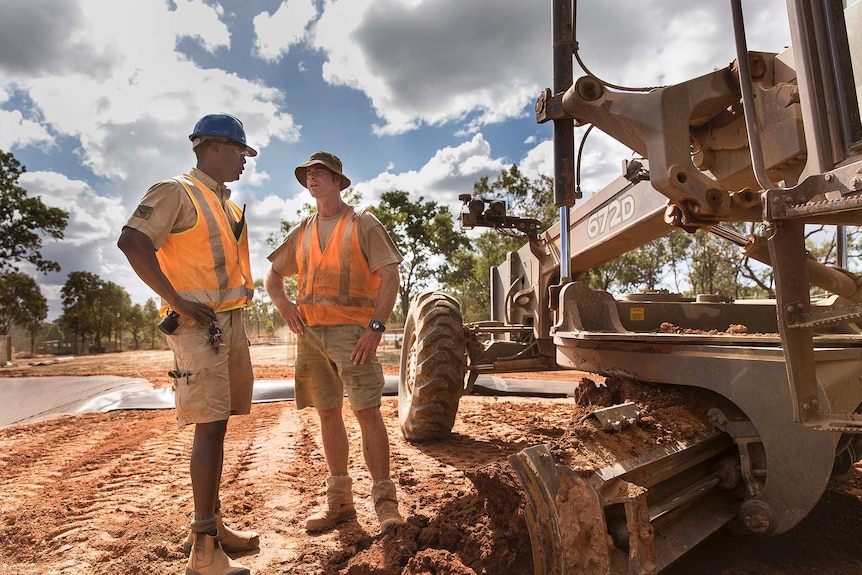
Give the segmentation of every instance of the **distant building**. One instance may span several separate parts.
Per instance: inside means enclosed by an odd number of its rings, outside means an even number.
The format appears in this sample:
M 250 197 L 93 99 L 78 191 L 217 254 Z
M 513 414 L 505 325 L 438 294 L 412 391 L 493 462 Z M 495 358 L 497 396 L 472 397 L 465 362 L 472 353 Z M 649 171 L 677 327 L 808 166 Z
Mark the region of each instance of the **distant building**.
M 57 340 L 47 340 L 37 344 L 36 349 L 36 354 L 66 355 L 75 353 L 75 347 L 74 343 Z

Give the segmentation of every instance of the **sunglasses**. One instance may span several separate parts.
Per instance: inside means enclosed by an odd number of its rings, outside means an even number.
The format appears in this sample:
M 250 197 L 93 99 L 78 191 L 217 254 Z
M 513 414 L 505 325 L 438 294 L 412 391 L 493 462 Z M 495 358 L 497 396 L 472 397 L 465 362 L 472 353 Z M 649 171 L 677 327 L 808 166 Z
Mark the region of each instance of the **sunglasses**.
M 244 147 L 234 142 L 226 140 L 216 140 L 217 143 L 221 144 L 228 145 L 232 151 L 238 155 L 241 159 L 250 156 L 249 151 Z

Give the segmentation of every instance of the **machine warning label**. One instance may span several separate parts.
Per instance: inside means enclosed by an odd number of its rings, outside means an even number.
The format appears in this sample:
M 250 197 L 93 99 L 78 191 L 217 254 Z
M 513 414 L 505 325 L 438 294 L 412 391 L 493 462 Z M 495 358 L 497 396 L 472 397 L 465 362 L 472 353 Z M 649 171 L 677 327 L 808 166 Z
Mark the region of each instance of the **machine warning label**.
M 631 322 L 632 321 L 645 321 L 645 308 L 631 308 L 629 312 Z

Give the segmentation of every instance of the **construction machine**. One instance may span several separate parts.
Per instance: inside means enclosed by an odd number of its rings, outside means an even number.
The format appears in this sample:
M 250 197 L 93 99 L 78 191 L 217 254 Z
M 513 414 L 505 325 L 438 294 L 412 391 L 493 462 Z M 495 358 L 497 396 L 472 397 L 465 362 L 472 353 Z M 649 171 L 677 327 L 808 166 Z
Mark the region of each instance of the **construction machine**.
M 481 374 L 569 369 L 689 389 L 708 398 L 706 415 L 715 432 L 651 452 L 583 477 L 555 461 L 547 445 L 530 447 L 509 458 L 524 487 L 535 574 L 656 574 L 710 535 L 725 527 L 760 536 L 782 534 L 799 523 L 819 501 L 834 470 L 845 470 L 858 459 L 862 426 L 862 277 L 848 269 L 845 247 L 835 266 L 816 261 L 805 248 L 806 225 L 833 225 L 838 235 L 862 222 L 862 113 L 857 93 L 862 83 L 862 2 L 831 0 L 787 0 L 792 46 L 780 53 L 748 51 L 741 0 L 730 0 L 737 58 L 728 66 L 678 84 L 630 93 L 589 73 L 574 80 L 576 1 L 553 0 L 553 89 L 544 90 L 535 103 L 538 123 L 552 122 L 555 160 L 554 197 L 560 220 L 544 232 L 536 220 L 509 216 L 503 202 L 466 196 L 460 219 L 465 227 L 486 227 L 524 234 L 526 244 L 491 271 L 491 321 L 464 325 L 457 300 L 442 291 L 417 296 L 406 319 L 399 388 L 399 417 L 405 438 L 417 441 L 444 436 L 453 428 L 459 401 Z M 775 298 L 753 302 L 655 292 L 626 298 L 591 289 L 579 279 L 585 272 L 678 229 L 711 231 L 772 268 Z M 618 178 L 582 202 L 576 184 L 575 127 L 598 128 L 635 152 Z M 764 233 L 745 237 L 728 223 L 758 222 Z M 663 321 L 684 328 L 669 334 L 657 329 Z M 728 325 L 744 325 L 748 329 L 728 334 Z M 815 288 L 831 297 L 812 298 Z

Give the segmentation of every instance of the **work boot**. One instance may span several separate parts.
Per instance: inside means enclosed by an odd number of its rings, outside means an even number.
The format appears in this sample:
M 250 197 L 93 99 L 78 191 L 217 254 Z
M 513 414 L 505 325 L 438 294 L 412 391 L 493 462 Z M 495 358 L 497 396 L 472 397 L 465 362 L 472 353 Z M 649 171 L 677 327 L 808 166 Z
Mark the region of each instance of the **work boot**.
M 218 536 L 214 534 L 216 519 L 215 516 L 202 520 L 192 521 L 193 531 L 193 543 L 184 575 L 250 575 L 249 569 L 228 557 L 220 545 Z M 209 532 L 199 530 L 204 524 L 213 526 Z
M 259 548 L 259 534 L 254 531 L 245 531 L 235 530 L 224 524 L 220 504 L 217 504 L 216 510 L 217 526 L 217 531 L 222 549 L 227 553 L 238 553 L 255 550 Z M 190 531 L 182 546 L 185 555 L 189 556 L 194 540 L 194 532 Z
M 325 507 L 311 515 L 306 521 L 306 531 L 319 531 L 327 529 L 342 521 L 354 517 L 356 513 L 353 502 L 352 487 L 352 480 L 348 475 L 328 476 L 325 481 L 326 485 L 327 502 Z
M 398 511 L 398 506 L 395 483 L 388 478 L 375 480 L 372 487 L 372 497 L 380 525 L 380 531 L 381 533 L 394 526 L 406 523 Z

